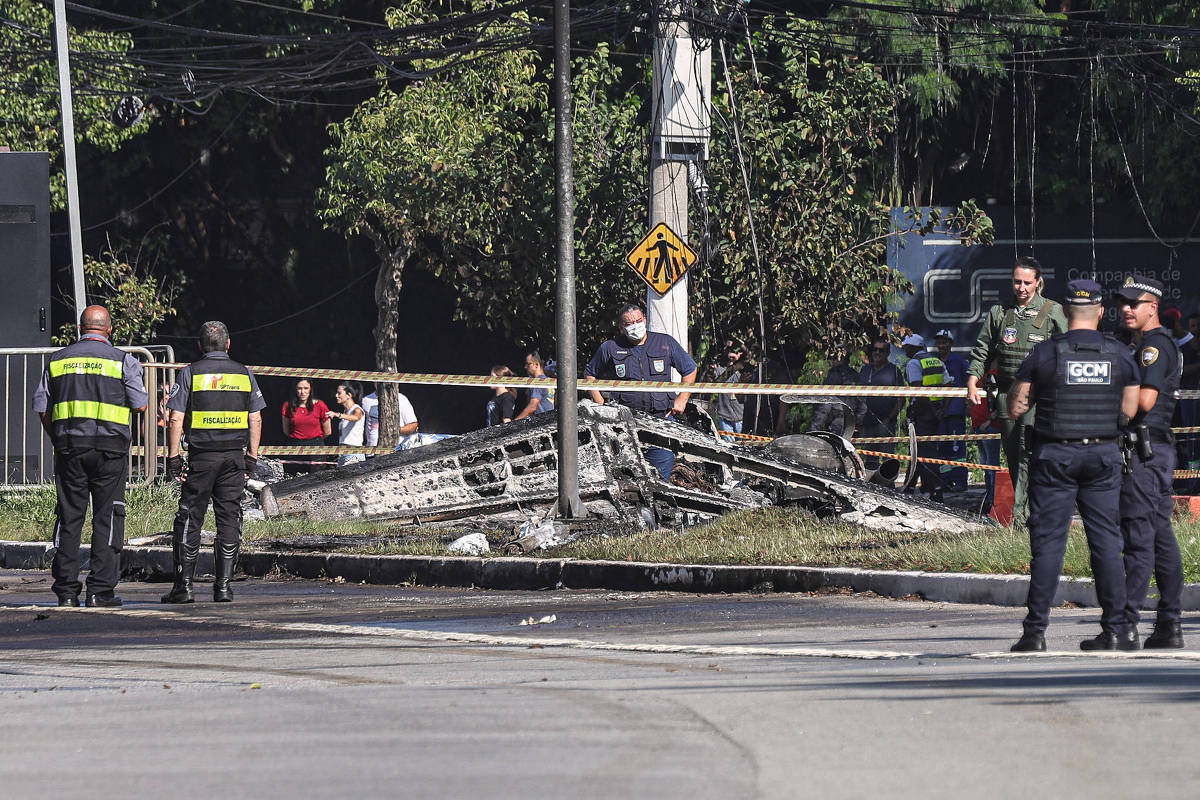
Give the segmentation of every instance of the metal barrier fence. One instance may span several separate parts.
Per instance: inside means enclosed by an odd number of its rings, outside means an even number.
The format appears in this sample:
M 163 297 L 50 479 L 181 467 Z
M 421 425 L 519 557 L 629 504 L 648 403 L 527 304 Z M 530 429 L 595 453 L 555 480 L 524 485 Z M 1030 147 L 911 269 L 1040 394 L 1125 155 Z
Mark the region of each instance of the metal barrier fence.
M 32 411 L 32 396 L 51 355 L 61 349 L 54 347 L 36 348 L 0 348 L 0 381 L 3 385 L 5 413 L 0 444 L 0 491 L 35 488 L 52 484 L 54 477 L 53 449 L 37 414 Z M 130 485 L 150 484 L 158 473 L 157 453 L 161 434 L 159 407 L 161 387 L 170 385 L 174 372 L 173 368 L 161 377 L 158 369 L 143 369 L 149 399 L 146 413 L 134 416 L 130 457 Z M 118 349 L 133 354 L 142 364 L 174 363 L 174 349 L 166 345 L 145 346 L 123 346 Z

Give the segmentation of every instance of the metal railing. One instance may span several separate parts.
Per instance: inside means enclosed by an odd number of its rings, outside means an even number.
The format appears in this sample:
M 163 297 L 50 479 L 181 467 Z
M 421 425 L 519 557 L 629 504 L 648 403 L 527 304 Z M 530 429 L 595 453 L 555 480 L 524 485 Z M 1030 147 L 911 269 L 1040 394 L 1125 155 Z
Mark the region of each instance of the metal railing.
M 0 490 L 32 489 L 53 484 L 54 474 L 53 448 L 30 401 L 51 356 L 62 348 L 38 347 L 34 348 L 0 348 L 0 377 L 5 399 L 0 442 Z M 174 370 L 170 369 L 165 381 L 160 381 L 159 369 L 150 368 L 143 371 L 149 401 L 146 413 L 133 416 L 129 485 L 148 485 L 158 473 L 158 454 L 161 436 L 165 435 L 160 412 L 162 397 L 159 386 L 170 386 Z M 142 364 L 174 363 L 174 351 L 169 345 L 119 346 L 124 351 L 133 354 Z

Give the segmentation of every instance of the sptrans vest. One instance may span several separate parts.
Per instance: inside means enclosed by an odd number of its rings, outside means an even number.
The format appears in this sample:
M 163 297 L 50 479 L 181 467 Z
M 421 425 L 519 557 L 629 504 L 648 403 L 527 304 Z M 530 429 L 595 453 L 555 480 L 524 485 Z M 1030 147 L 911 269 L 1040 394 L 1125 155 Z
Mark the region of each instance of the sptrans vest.
M 251 382 L 249 370 L 232 360 L 204 358 L 191 365 L 190 410 L 188 417 L 188 435 L 189 449 L 212 451 L 237 450 L 249 445 L 249 412 L 251 397 Z

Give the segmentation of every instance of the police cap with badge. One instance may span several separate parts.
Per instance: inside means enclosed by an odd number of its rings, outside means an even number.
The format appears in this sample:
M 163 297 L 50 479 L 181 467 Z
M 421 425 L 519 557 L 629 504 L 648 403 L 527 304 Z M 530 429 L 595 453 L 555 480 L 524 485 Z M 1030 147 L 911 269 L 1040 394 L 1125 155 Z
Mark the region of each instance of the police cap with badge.
M 1118 303 L 1124 302 L 1128 304 L 1134 304 L 1141 300 L 1141 295 L 1146 293 L 1154 295 L 1154 302 L 1161 301 L 1164 293 L 1164 286 L 1160 281 L 1142 276 L 1134 275 L 1126 278 L 1121 288 L 1114 293 L 1114 300 Z
M 1153 296 L 1153 302 L 1160 302 L 1164 293 L 1164 286 L 1159 280 L 1137 275 L 1133 275 L 1126 278 L 1121 288 L 1114 293 L 1114 301 L 1119 305 L 1124 304 L 1134 306 L 1143 301 L 1142 294 L 1149 294 Z M 1158 358 L 1160 354 L 1158 348 L 1151 346 L 1145 346 L 1139 351 L 1138 360 L 1143 367 L 1152 365 Z

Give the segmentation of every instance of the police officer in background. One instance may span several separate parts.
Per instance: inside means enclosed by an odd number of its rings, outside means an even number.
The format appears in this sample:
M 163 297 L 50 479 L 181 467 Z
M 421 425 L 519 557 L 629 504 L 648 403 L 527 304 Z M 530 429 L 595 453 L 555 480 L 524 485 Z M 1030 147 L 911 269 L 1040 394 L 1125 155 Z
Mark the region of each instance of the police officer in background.
M 908 361 L 905 366 L 905 377 L 909 386 L 927 387 L 940 386 L 949 383 L 949 375 L 942 360 L 934 353 L 925 349 L 923 337 L 917 334 L 911 334 L 902 340 L 901 344 Z M 917 436 L 928 436 L 937 435 L 941 421 L 945 416 L 947 400 L 941 397 L 915 397 L 909 402 L 908 419 L 913 425 Z M 944 501 L 939 467 L 919 460 L 917 469 L 922 491 L 927 492 L 930 500 L 937 502 Z M 936 457 L 940 450 L 936 442 L 928 442 L 919 447 L 918 454 L 932 454 Z
M 55 479 L 57 494 L 52 586 L 60 606 L 78 607 L 81 588 L 79 578 L 81 535 L 90 495 L 92 511 L 91 569 L 87 580 L 86 603 L 87 607 L 120 607 L 123 603 L 114 591 L 119 579 L 119 553 L 123 546 L 125 515 L 125 492 L 131 436 L 131 410 L 144 411 L 148 401 L 141 367 L 136 358 L 111 346 L 112 320 L 105 306 L 87 306 L 80 318 L 81 339 L 52 355 L 32 398 L 32 406 L 53 442 Z
M 944 364 L 952 386 L 960 389 L 965 387 L 969 364 L 963 356 L 953 351 L 954 337 L 949 329 L 941 329 L 936 332 L 934 339 L 936 353 Z M 966 433 L 966 400 L 961 395 L 948 398 L 945 415 L 937 428 L 940 435 L 961 435 Z M 968 472 L 966 467 L 941 465 L 939 469 L 943 483 L 947 488 L 957 491 L 967 491 Z M 942 460 L 965 461 L 967 457 L 967 448 L 965 439 L 940 442 L 939 450 Z
M 261 411 L 266 405 L 253 373 L 227 355 L 231 340 L 226 326 L 217 320 L 203 324 L 198 341 L 203 358 L 180 370 L 167 405 L 171 412 L 168 440 L 167 477 L 180 480 L 184 469 L 179 445 L 186 426 L 189 460 L 173 530 L 174 583 L 170 592 L 161 598 L 164 603 L 193 603 L 193 581 L 199 550 L 202 524 L 211 497 L 216 522 L 214 602 L 232 602 L 230 584 L 241 540 L 242 512 L 240 503 L 247 477 L 255 468 L 261 434 Z
M 1143 643 L 1147 649 L 1184 647 L 1180 621 L 1183 573 L 1179 547 L 1173 531 L 1171 489 L 1176 456 L 1170 425 L 1182 376 L 1182 354 L 1170 331 L 1160 324 L 1158 306 L 1164 287 L 1158 280 L 1133 275 L 1115 295 L 1125 326 L 1142 335 L 1135 357 L 1140 381 L 1137 409 L 1130 428 L 1137 445 L 1130 459 L 1130 471 L 1124 478 L 1120 496 L 1120 518 L 1123 535 L 1128 620 L 1136 628 L 1152 571 L 1160 594 L 1154 631 Z
M 1014 418 L 1026 413 L 1036 400 L 1030 479 L 1028 523 L 1031 555 L 1030 576 L 1023 636 L 1010 648 L 1015 652 L 1043 651 L 1050 604 L 1057 588 L 1073 512 L 1077 506 L 1084 525 L 1098 600 L 1102 610 L 1100 635 L 1079 643 L 1082 650 L 1138 649 L 1137 626 L 1128 624 L 1121 533 L 1117 522 L 1122 469 L 1119 429 L 1137 411 L 1137 370 L 1126 347 L 1110 336 L 1098 332 L 1097 327 L 1103 315 L 1101 287 L 1092 280 L 1075 280 L 1068 283 L 1066 305 L 1068 331 L 1036 346 L 1019 368 L 1007 399 Z
M 617 317 L 620 332 L 617 336 L 602 343 L 585 369 L 585 381 L 600 378 L 627 381 L 670 381 L 672 367 L 680 373 L 682 384 L 692 384 L 696 380 L 697 364 L 678 342 L 668 334 L 647 331 L 644 310 L 638 304 L 625 304 L 619 311 Z M 684 412 L 691 392 L 682 392 L 676 395 L 665 392 L 629 392 L 609 391 L 610 398 L 618 404 L 667 418 Z M 674 452 L 662 448 L 650 447 L 645 450 L 646 460 L 657 469 L 664 481 L 669 481 L 675 458 Z M 603 404 L 606 398 L 599 390 L 588 390 L 594 402 Z
M 981 402 L 981 386 L 988 365 L 994 358 L 997 362 L 998 410 L 1002 437 L 1001 442 L 1014 490 L 1013 520 L 1015 525 L 1024 525 L 1027 517 L 1027 489 L 1028 477 L 1026 449 L 1022 446 L 1022 428 L 1033 423 L 1033 408 L 1023 418 L 1010 414 L 1006 406 L 1006 396 L 1022 360 L 1036 345 L 1068 329 L 1061 305 L 1040 296 L 1043 283 L 1040 264 L 1032 256 L 1018 259 L 1012 271 L 1013 304 L 1008 306 L 994 305 L 990 310 L 970 355 L 967 382 L 967 400 L 974 406 Z

